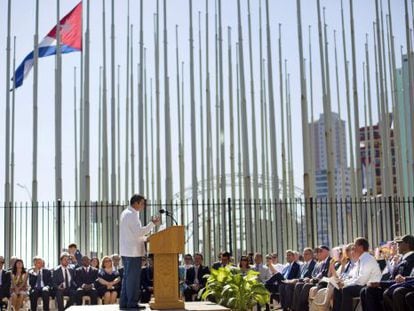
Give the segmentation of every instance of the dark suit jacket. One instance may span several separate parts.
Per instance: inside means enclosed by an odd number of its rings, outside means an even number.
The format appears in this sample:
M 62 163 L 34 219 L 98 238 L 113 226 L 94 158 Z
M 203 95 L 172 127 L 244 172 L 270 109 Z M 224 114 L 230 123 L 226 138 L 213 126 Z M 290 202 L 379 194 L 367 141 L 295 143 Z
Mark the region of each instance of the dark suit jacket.
M 0 288 L 0 297 L 2 298 L 11 296 L 10 295 L 11 277 L 11 275 L 9 271 L 3 270 L 1 273 L 1 280 L 2 280 Z
M 52 274 L 50 270 L 43 268 L 41 272 L 42 276 L 43 284 L 44 282 L 44 287 L 52 287 Z M 33 289 L 36 287 L 37 279 L 37 273 L 36 275 L 34 269 L 30 269 L 29 272 L 29 284 L 32 290 Z
M 202 286 L 200 287 L 204 287 L 206 282 L 206 280 L 203 275 L 210 274 L 210 271 L 208 267 L 207 266 L 203 266 L 201 265 L 198 269 L 197 276 L 199 283 Z M 186 280 L 185 281 L 187 285 L 191 285 L 194 284 L 195 278 L 195 270 L 194 266 L 187 270 L 186 276 Z
M 403 260 L 397 265 L 393 271 L 392 275 L 392 279 L 395 279 L 396 276 L 400 274 L 400 275 L 405 276 L 409 276 L 414 267 L 414 254 L 412 254 Z
M 141 288 L 145 290 L 149 288 L 147 287 L 153 287 L 153 267 L 149 267 L 147 266 L 141 270 Z
M 75 270 L 75 282 L 78 288 L 79 287 L 80 287 L 84 284 L 90 285 L 95 283 L 98 277 L 98 269 L 89 266 L 89 270 L 90 271 L 86 272 L 84 267 L 80 267 Z
M 54 288 L 58 288 L 63 282 L 64 284 L 64 278 L 63 271 L 60 265 L 53 271 L 52 283 Z M 69 286 L 70 289 L 76 289 L 77 287 L 75 279 L 75 271 L 72 269 L 68 267 L 67 267 L 69 275 L 70 273 L 71 278 Z
M 291 268 L 287 277 L 288 280 L 295 279 L 299 278 L 300 274 L 300 266 L 297 262 L 293 262 Z
M 314 268 L 316 264 L 316 262 L 315 260 L 311 260 L 311 261 L 307 267 L 305 269 L 304 265 L 305 265 L 304 263 L 300 270 L 300 279 L 309 278 L 313 277 L 312 276 L 312 273 Z

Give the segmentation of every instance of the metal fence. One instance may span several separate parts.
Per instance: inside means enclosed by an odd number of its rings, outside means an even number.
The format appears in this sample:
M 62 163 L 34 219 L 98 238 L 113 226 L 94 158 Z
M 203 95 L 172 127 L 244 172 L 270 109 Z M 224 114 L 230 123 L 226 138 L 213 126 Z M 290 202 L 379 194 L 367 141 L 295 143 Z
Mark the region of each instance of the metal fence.
M 148 222 L 151 216 L 159 213 L 160 209 L 168 210 L 179 223 L 186 226 L 186 252 L 201 251 L 207 263 L 214 261 L 221 250 L 230 250 L 237 259 L 241 254 L 258 251 L 262 253 L 277 252 L 281 254 L 288 249 L 301 249 L 306 246 L 314 246 L 322 243 L 333 246 L 348 243 L 358 236 L 366 236 L 374 247 L 397 236 L 414 232 L 414 199 L 398 198 L 362 198 L 364 199 L 322 200 L 306 200 L 298 199 L 278 201 L 253 201 L 249 202 L 228 199 L 224 202 L 207 201 L 199 202 L 186 201 L 167 203 L 147 202 L 147 207 L 140 217 L 144 223 Z M 20 257 L 28 264 L 34 255 L 39 255 L 45 258 L 46 264 L 50 267 L 57 265 L 59 253 L 67 247 L 69 243 L 75 242 L 83 253 L 100 257 L 118 252 L 119 238 L 119 216 L 126 205 L 101 202 L 91 202 L 85 203 L 60 201 L 51 203 L 23 203 L 0 207 L 0 224 L 5 236 L 0 241 L 0 255 L 4 255 L 7 261 L 13 255 Z M 164 219 L 160 229 L 171 224 L 171 219 Z

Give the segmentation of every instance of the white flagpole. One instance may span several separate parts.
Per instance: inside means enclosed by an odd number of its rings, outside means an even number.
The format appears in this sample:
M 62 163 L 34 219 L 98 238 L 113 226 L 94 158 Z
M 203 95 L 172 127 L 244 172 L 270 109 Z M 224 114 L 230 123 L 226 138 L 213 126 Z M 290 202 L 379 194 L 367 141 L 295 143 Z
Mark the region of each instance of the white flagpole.
M 103 16 L 102 20 L 103 32 L 102 30 L 103 38 L 103 45 L 102 49 L 103 53 L 103 82 L 102 108 L 103 112 L 102 119 L 102 151 L 103 155 L 102 164 L 102 200 L 107 203 L 109 199 L 109 185 L 108 176 L 109 172 L 108 165 L 108 140 L 107 109 L 107 75 L 106 52 L 106 19 L 105 4 L 105 0 L 102 0 L 103 11 L 102 12 Z M 86 81 L 86 75 L 85 78 Z
M 173 195 L 172 192 L 172 185 L 173 181 L 172 176 L 171 146 L 171 129 L 170 106 L 169 84 L 168 61 L 168 57 L 167 48 L 168 44 L 167 27 L 167 2 L 168 1 L 164 0 L 164 7 L 163 5 L 164 13 L 164 78 L 164 103 L 165 143 L 165 159 L 166 181 L 165 185 L 166 197 L 165 197 L 167 204 L 172 204 Z M 171 213 L 173 212 L 172 205 L 167 205 L 167 210 Z M 167 219 L 167 225 L 172 225 L 171 220 Z M 198 244 L 198 237 L 194 237 L 197 241 Z
M 144 174 L 144 165 L 145 167 L 144 158 L 144 92 L 143 88 L 144 78 L 144 64 L 143 66 L 144 58 L 144 47 L 143 36 L 144 32 L 143 13 L 143 0 L 140 0 L 140 23 L 139 44 L 140 62 L 138 84 L 139 87 L 138 92 L 138 178 L 139 182 L 138 189 L 139 193 L 145 193 Z M 167 145 L 169 140 L 166 140 Z M 165 87 L 167 90 L 167 83 Z
M 5 132 L 6 134 L 5 139 L 6 145 L 5 152 L 5 191 L 4 198 L 6 207 L 5 212 L 5 237 L 10 237 L 9 236 L 9 227 L 11 219 L 11 209 L 8 209 L 10 203 L 10 71 L 11 45 L 10 41 L 11 25 L 11 0 L 8 0 L 7 23 L 7 36 L 6 59 L 6 113 Z M 6 251 L 5 255 L 7 259 L 10 258 L 11 246 L 11 242 L 6 238 Z
M 37 176 L 38 136 L 38 51 L 39 53 L 38 45 L 39 37 L 38 39 L 39 19 L 39 0 L 36 0 L 35 13 L 35 24 L 34 47 L 33 72 L 33 146 L 32 161 L 33 165 L 32 172 L 32 203 L 37 202 L 38 200 L 38 185 Z M 37 226 L 37 208 L 33 209 L 32 224 L 33 225 Z
M 98 113 L 99 117 L 98 128 L 98 201 L 102 202 L 102 70 L 102 66 L 100 66 L 99 69 L 99 104 Z
M 204 151 L 205 145 L 204 124 L 203 101 L 203 79 L 202 74 L 203 76 L 202 59 L 202 51 L 201 20 L 201 10 L 198 13 L 198 24 L 199 46 L 199 89 L 200 111 L 199 109 L 200 117 L 200 136 L 201 144 L 200 148 L 201 162 L 200 169 L 201 167 L 201 181 L 200 186 L 202 190 L 202 202 L 204 203 L 206 198 L 205 175 L 205 156 Z M 205 217 L 205 213 L 202 213 L 203 219 L 204 224 L 206 220 Z M 203 232 L 203 241 L 206 236 Z M 203 242 L 204 247 L 207 246 Z M 206 250 L 203 252 L 206 253 Z
M 155 46 L 155 75 L 156 107 L 156 128 L 157 128 L 156 132 L 157 134 L 156 139 L 157 143 L 156 152 L 156 163 L 157 185 L 157 196 L 156 198 L 158 203 L 160 203 L 162 198 L 161 191 L 161 161 L 160 154 L 161 156 L 160 145 L 160 85 L 160 75 L 159 54 L 160 56 L 159 47 L 160 43 L 159 40 L 160 36 L 159 25 L 159 0 L 157 0 L 156 9 Z
M 120 199 L 122 198 L 121 193 L 121 166 L 120 161 L 121 163 L 120 150 L 121 146 L 120 137 L 121 137 L 120 132 L 120 65 L 118 65 L 117 72 L 118 76 L 117 91 L 117 140 L 117 191 L 116 203 L 120 204 L 122 200 Z
M 129 82 L 130 76 L 130 0 L 127 0 L 127 22 L 126 29 L 127 33 L 126 62 L 126 92 L 125 97 L 126 95 L 125 108 L 125 178 L 124 185 L 125 189 L 124 198 L 127 202 L 130 196 L 129 189 L 129 130 L 129 116 L 130 94 L 129 90 L 130 80 Z
M 78 202 L 79 197 L 78 190 L 78 151 L 77 130 L 77 69 L 75 65 L 74 70 L 74 147 L 74 151 L 75 163 L 74 161 L 75 167 L 75 184 L 74 182 L 75 188 L 75 202 Z
M 88 202 L 90 201 L 90 100 L 89 96 L 90 62 L 90 39 L 89 41 L 90 33 L 90 2 L 91 1 L 87 0 L 86 28 L 85 37 L 85 50 L 84 83 L 83 97 L 84 103 L 84 117 L 83 121 L 84 125 L 83 154 L 84 152 L 83 161 L 83 165 L 85 196 L 85 201 Z
M 309 142 L 309 171 L 309 187 L 310 197 L 316 198 L 315 185 L 315 163 L 314 159 L 315 155 L 314 148 L 314 132 L 308 124 L 309 134 L 310 141 Z M 309 25 L 309 64 L 310 86 L 310 99 L 311 119 L 310 121 L 312 125 L 314 122 L 314 112 L 313 81 L 313 77 L 312 54 L 312 47 L 311 25 Z
M 130 92 L 131 92 L 130 97 L 130 135 L 131 136 L 130 143 L 131 143 L 130 148 L 131 174 L 131 193 L 135 193 L 136 189 L 135 184 L 135 152 L 134 123 L 135 119 L 134 106 L 134 65 L 133 38 L 133 24 L 131 24 L 131 30 L 130 58 L 131 56 L 130 65 Z
M 115 9 L 114 0 L 112 0 L 111 3 L 111 200 L 112 204 L 116 202 L 116 144 L 116 116 L 115 89 L 115 82 L 116 78 L 115 73 L 115 21 L 114 23 Z
M 10 174 L 10 202 L 14 205 L 15 201 L 14 200 L 14 185 L 15 153 L 15 83 L 13 79 L 12 97 L 12 101 L 11 122 L 11 151 Z M 14 36 L 13 45 L 13 74 L 16 70 L 16 36 Z M 37 242 L 32 241 L 34 242 L 33 247 L 37 251 Z M 32 196 L 32 205 L 34 201 Z M 32 220 L 33 222 L 33 215 Z M 31 252 L 34 253 L 34 251 Z M 33 230 L 33 225 L 32 228 Z
M 61 93 L 62 89 L 61 68 L 61 52 L 60 23 L 60 0 L 57 0 L 56 18 L 57 18 L 56 26 L 57 48 L 55 70 L 55 197 L 56 201 L 64 199 L 62 197 L 62 100 Z

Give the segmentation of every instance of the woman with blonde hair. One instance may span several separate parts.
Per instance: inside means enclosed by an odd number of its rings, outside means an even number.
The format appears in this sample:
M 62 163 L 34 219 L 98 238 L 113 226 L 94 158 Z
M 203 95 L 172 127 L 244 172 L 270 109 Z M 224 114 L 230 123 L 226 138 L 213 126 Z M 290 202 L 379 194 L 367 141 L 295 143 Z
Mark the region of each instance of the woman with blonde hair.
M 113 265 L 112 260 L 109 256 L 105 256 L 102 260 L 101 268 L 98 274 L 98 293 L 103 299 L 104 304 L 115 304 L 117 299 L 118 293 L 118 289 L 120 285 L 121 278 L 119 272 L 113 269 Z
M 13 265 L 11 278 L 10 297 L 12 306 L 15 311 L 19 310 L 23 305 L 24 300 L 28 295 L 28 286 L 27 282 L 28 278 L 28 275 L 24 266 L 23 260 L 17 259 Z

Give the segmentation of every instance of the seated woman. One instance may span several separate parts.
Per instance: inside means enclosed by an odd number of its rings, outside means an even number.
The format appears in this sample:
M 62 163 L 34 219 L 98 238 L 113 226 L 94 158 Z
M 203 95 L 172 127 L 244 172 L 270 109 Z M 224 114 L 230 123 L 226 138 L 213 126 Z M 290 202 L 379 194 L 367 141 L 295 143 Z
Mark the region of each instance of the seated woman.
M 97 285 L 98 293 L 103 299 L 103 304 L 115 304 L 118 296 L 118 289 L 120 285 L 121 278 L 118 271 L 114 270 L 112 260 L 109 256 L 105 256 L 102 260 L 102 265 L 98 275 Z
M 24 300 L 28 295 L 28 275 L 24 267 L 24 263 L 21 259 L 17 259 L 13 265 L 11 279 L 10 295 L 11 299 L 11 303 L 14 309 L 15 310 L 19 310 L 23 305 Z
M 90 264 L 92 268 L 93 267 L 99 270 L 99 265 L 100 263 L 98 258 L 97 257 L 92 257 L 91 260 Z
M 250 269 L 251 269 L 249 261 L 249 258 L 246 256 L 241 256 L 239 264 L 240 273 L 244 276 L 245 276 Z

